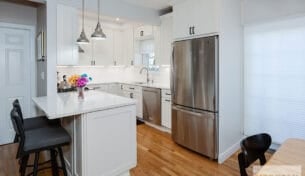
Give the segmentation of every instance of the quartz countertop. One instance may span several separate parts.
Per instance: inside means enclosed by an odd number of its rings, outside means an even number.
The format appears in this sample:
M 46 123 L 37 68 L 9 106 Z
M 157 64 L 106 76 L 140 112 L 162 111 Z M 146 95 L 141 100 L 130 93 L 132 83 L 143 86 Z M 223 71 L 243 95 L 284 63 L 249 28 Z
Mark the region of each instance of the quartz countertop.
M 166 84 L 158 83 L 148 83 L 150 84 L 144 83 L 140 83 L 142 84 L 135 82 L 103 82 L 99 83 L 97 82 L 93 82 L 95 83 L 91 83 L 87 86 L 90 86 L 88 87 L 101 84 L 109 84 L 113 83 L 124 84 L 134 85 L 144 87 L 150 87 L 155 88 L 166 89 L 170 89 L 170 85 Z
M 60 118 L 68 116 L 77 115 L 87 113 L 120 107 L 132 105 L 136 105 L 136 101 L 131 99 L 99 91 L 90 90 L 92 91 L 85 91 L 83 100 L 78 100 L 78 93 L 76 92 L 59 93 L 53 97 L 46 96 L 42 97 L 36 97 L 32 98 L 35 104 L 42 110 L 43 110 L 49 119 L 53 119 Z

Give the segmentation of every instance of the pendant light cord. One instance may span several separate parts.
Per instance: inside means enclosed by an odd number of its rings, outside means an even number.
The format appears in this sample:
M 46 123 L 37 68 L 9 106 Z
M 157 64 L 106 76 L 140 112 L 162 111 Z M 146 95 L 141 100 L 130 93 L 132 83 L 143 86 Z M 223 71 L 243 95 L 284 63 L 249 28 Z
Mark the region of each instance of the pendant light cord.
M 98 22 L 100 22 L 100 0 L 98 0 Z
M 84 0 L 82 0 L 82 29 L 84 32 Z

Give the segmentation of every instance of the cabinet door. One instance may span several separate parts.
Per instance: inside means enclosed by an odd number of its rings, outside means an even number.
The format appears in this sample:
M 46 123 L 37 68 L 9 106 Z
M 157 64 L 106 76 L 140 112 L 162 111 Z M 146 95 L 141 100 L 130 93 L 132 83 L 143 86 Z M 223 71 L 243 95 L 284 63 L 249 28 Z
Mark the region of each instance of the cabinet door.
M 162 105 L 161 110 L 162 108 L 161 113 L 162 111 L 161 118 L 161 122 L 162 126 L 166 127 L 170 129 L 171 129 L 171 100 L 166 98 L 162 98 Z
M 190 32 L 189 28 L 192 24 L 192 21 L 189 20 L 192 20 L 194 18 L 193 15 L 193 0 L 187 0 L 173 6 L 173 34 L 175 39 L 184 38 L 190 36 Z
M 59 4 L 58 6 L 57 4 L 57 65 L 78 65 L 78 46 L 76 43 L 78 28 L 78 11 L 77 9 L 72 7 Z
M 181 39 L 200 35 L 204 35 L 218 32 L 219 18 L 219 9 L 218 11 L 219 4 L 219 0 L 187 0 L 176 4 L 173 8 L 173 30 L 174 30 L 173 34 L 175 39 Z M 194 28 L 192 32 L 192 27 Z
M 157 64 L 160 65 L 170 65 L 170 61 L 172 52 L 173 30 L 173 26 L 172 16 L 169 16 L 161 18 L 160 35 L 160 56 L 157 60 Z
M 123 96 L 127 98 L 132 98 L 133 96 L 133 94 L 131 92 L 127 91 L 123 91 Z
M 92 52 L 93 47 L 91 39 L 88 35 L 90 34 L 88 33 L 92 31 L 92 29 L 91 24 L 88 23 L 85 27 L 86 28 L 84 28 L 88 38 L 90 41 L 90 43 L 88 44 L 83 44 L 78 47 L 81 47 L 84 51 L 83 53 L 79 53 L 79 65 L 83 65 L 88 66 L 94 64 L 92 63 L 93 59 Z M 80 26 L 80 30 L 81 32 L 81 28 Z
M 93 59 L 95 60 L 95 64 L 98 65 L 102 65 L 106 66 L 113 65 L 113 59 L 114 39 L 113 30 L 105 28 L 103 28 L 103 30 L 107 37 L 106 40 L 91 40 L 93 45 Z
M 142 119 L 143 117 L 143 107 L 142 103 L 143 105 L 142 94 L 140 93 L 133 93 L 133 100 L 134 98 L 137 102 L 136 107 L 136 115 L 137 117 Z
M 124 30 L 123 41 L 124 45 L 123 50 L 123 55 L 125 59 L 126 65 L 131 65 L 134 59 L 134 35 L 133 26 L 129 26 Z
M 127 64 L 125 62 L 125 58 L 123 56 L 123 32 L 119 30 L 115 30 L 114 33 L 114 44 L 113 48 L 114 47 L 113 51 L 114 51 L 113 57 L 114 61 L 113 65 L 123 65 Z
M 160 47 L 161 41 L 160 28 L 159 26 L 155 26 L 153 27 L 154 43 L 154 55 L 155 53 L 154 59 L 154 63 L 155 65 L 159 65 L 160 62 L 158 61 L 161 60 L 161 45 Z
M 194 34 L 192 35 L 202 35 L 207 34 L 214 33 L 218 32 L 219 14 L 218 8 L 219 6 L 219 1 L 217 0 L 192 0 L 196 2 L 193 3 L 194 8 L 193 12 L 193 16 L 195 20 L 192 25 L 194 28 Z

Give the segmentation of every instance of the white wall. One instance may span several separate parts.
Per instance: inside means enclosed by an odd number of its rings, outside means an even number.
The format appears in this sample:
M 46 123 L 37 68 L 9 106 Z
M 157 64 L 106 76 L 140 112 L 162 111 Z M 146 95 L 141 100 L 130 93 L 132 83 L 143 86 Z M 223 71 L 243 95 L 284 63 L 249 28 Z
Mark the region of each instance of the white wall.
M 36 8 L 21 5 L 5 2 L 1 2 L 0 0 L 0 21 L 3 22 L 19 24 L 34 26 L 36 26 Z
M 240 148 L 239 143 L 243 136 L 242 131 L 243 128 L 242 117 L 243 83 L 243 61 L 242 57 L 243 45 L 243 31 L 241 23 L 241 0 L 223 0 L 221 4 L 220 13 L 220 37 L 219 50 L 220 48 L 219 57 L 219 153 L 218 162 L 221 163 L 233 154 Z
M 279 19 L 297 15 L 305 14 L 305 1 L 303 0 L 244 0 L 243 11 L 243 18 L 244 24 L 246 24 L 258 22 L 262 22 Z
M 91 83 L 96 83 L 119 82 L 146 82 L 146 71 L 141 74 L 139 72 L 141 68 L 142 67 L 132 67 L 134 66 L 126 67 L 114 67 L 116 66 L 103 67 L 95 66 L 97 67 L 85 66 L 79 66 L 71 67 L 59 66 L 58 65 L 57 70 L 59 73 L 59 80 L 62 81 L 62 76 L 65 75 L 70 76 L 74 74 L 81 74 L 86 73 L 94 79 Z M 169 87 L 170 83 L 170 68 L 168 67 L 160 67 L 160 70 L 157 72 L 150 72 L 150 76 L 154 81 L 154 83 L 165 85 Z
M 30 93 L 30 97 L 32 97 L 36 96 L 36 71 L 35 46 L 35 42 L 37 19 L 37 9 L 35 8 L 17 4 L 6 2 L 0 2 L 0 22 L 2 22 L 20 25 L 25 25 L 24 28 L 30 30 L 31 34 L 30 39 L 31 43 L 33 43 L 30 47 L 31 58 L 30 59 L 30 66 L 31 74 L 30 78 L 31 82 L 30 87 L 31 92 Z M 36 116 L 36 112 L 34 104 L 33 105 L 33 101 L 30 106 L 30 115 L 31 117 Z

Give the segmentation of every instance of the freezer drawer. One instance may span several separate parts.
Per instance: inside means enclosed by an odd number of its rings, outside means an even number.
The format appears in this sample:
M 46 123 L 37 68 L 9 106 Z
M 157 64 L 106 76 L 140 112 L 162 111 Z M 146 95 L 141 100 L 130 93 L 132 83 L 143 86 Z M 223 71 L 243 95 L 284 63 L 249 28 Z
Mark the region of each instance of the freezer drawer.
M 172 137 L 175 142 L 185 147 L 204 155 L 214 159 L 218 158 L 217 154 L 218 152 L 217 137 L 217 114 L 213 113 L 203 112 L 199 112 L 189 111 L 192 109 L 188 109 L 172 105 Z

